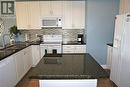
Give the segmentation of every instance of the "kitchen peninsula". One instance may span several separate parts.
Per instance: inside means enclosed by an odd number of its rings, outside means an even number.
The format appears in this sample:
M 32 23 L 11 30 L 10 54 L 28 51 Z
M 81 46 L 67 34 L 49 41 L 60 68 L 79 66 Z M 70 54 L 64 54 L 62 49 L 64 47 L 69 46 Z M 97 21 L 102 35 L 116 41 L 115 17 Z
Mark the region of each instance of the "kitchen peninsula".
M 36 67 L 34 67 L 30 73 L 30 79 L 38 79 L 39 81 L 40 87 L 51 87 L 54 81 L 55 85 L 54 83 L 53 87 L 61 86 L 62 82 L 68 84 L 68 87 L 73 86 L 77 83 L 73 83 L 77 81 L 78 81 L 78 83 L 82 82 L 82 86 L 84 84 L 84 86 L 81 87 L 83 87 L 87 86 L 92 87 L 96 87 L 97 85 L 97 79 L 100 78 L 104 78 L 109 77 L 108 73 L 96 62 L 90 54 L 48 54 L 44 56 Z M 56 81 L 58 81 L 58 82 L 56 85 Z M 80 86 L 75 86 L 78 87 Z M 49 85 L 48 83 L 49 81 Z M 85 84 L 83 83 L 85 82 Z

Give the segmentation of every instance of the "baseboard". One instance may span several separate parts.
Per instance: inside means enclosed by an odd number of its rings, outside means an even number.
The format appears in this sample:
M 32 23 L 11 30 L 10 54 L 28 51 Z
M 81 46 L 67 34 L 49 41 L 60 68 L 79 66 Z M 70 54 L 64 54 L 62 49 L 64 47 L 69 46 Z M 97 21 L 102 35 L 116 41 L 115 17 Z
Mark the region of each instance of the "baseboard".
M 110 69 L 110 65 L 101 65 L 103 69 Z

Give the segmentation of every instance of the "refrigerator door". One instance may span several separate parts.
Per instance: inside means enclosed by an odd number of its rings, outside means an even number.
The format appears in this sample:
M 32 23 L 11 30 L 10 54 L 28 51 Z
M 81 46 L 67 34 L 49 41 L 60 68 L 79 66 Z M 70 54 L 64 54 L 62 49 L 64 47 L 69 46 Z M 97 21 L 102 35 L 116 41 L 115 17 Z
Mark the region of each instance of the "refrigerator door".
M 119 86 L 120 78 L 120 73 L 118 73 L 122 70 L 119 68 L 121 65 L 121 57 L 120 53 L 121 49 L 119 48 L 113 48 L 112 62 L 111 68 L 110 79 L 118 86 Z
M 130 64 L 130 16 L 127 16 L 125 20 L 125 25 L 123 38 L 121 46 L 122 47 L 121 50 L 121 57 L 122 63 L 120 69 L 121 67 L 120 81 L 120 85 L 119 83 L 120 86 L 118 87 L 130 87 L 130 77 L 129 79 L 130 75 L 130 68 L 129 70 Z
M 123 37 L 124 37 L 123 34 L 124 36 L 124 31 L 125 27 L 124 29 L 125 25 L 125 21 L 124 23 L 125 20 L 124 20 L 126 16 L 124 15 L 117 15 L 116 18 L 115 26 L 114 41 L 113 49 L 112 64 L 110 78 L 116 85 L 120 87 L 119 84 L 120 86 L 120 76 L 121 72 L 120 74 L 121 70 L 121 66 L 122 62 L 121 54 Z
M 113 47 L 117 48 L 120 47 L 121 43 L 121 40 L 124 27 L 124 20 L 125 16 L 123 15 L 117 15 L 116 17 L 115 26 L 114 39 L 114 43 Z

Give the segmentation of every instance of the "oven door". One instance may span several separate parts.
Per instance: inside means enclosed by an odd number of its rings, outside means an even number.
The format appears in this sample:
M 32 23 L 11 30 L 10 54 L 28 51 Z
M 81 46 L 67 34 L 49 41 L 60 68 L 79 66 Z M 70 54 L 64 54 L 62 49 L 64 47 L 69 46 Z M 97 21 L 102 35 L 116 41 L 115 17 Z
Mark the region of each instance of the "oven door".
M 41 54 L 42 57 L 46 54 L 44 53 L 49 54 L 61 54 L 62 52 L 62 45 L 60 44 L 40 44 L 41 52 Z

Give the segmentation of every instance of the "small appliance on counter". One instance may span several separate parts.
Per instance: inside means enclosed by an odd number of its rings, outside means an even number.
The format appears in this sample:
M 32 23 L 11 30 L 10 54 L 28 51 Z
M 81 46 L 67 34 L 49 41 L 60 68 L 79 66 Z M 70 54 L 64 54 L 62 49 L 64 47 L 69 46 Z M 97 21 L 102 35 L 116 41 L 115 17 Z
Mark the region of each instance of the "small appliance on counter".
M 78 34 L 77 41 L 80 43 L 84 43 L 84 35 L 82 34 Z

